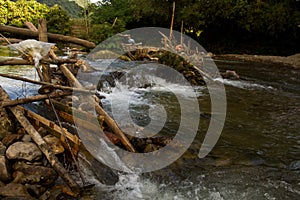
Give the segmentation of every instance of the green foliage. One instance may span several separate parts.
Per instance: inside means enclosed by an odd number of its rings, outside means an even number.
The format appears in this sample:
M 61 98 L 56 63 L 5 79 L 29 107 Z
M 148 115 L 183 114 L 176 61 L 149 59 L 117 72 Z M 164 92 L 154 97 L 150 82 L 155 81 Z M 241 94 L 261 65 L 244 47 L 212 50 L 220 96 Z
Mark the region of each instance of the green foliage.
M 109 37 L 126 30 L 126 25 L 134 21 L 133 13 L 133 9 L 131 6 L 131 0 L 105 0 L 100 3 L 96 4 L 98 5 L 92 4 L 90 7 L 91 19 L 92 25 L 89 37 L 92 40 L 97 43 L 103 41 Z
M 19 0 L 15 2 L 7 0 L 0 0 L 0 12 L 1 16 L 0 20 L 0 24 L 5 25 L 10 25 L 19 27 L 23 27 L 25 22 L 31 22 L 37 25 L 37 20 L 43 18 L 47 18 L 47 23 L 48 31 L 52 33 L 69 34 L 70 32 L 70 19 L 67 12 L 60 6 L 56 5 L 50 8 L 47 5 L 39 3 L 34 0 Z
M 57 33 L 66 35 L 70 33 L 70 18 L 68 15 L 67 11 L 65 11 L 62 7 L 58 5 L 54 5 L 53 8 L 52 6 L 46 16 L 48 31 L 52 33 Z
M 59 5 L 65 10 L 66 10 L 70 17 L 76 18 L 80 17 L 83 11 L 83 8 L 79 6 L 76 2 L 67 0 L 36 0 L 39 2 L 45 4 L 50 7 L 51 7 L 57 4 L 58 5 Z
M 46 5 L 37 3 L 35 0 L 19 0 L 15 2 L 14 2 L 7 0 L 0 0 L 0 11 L 1 15 L 0 24 L 7 25 L 19 26 L 19 27 L 23 26 L 24 22 L 28 21 L 32 22 L 36 22 L 37 20 L 38 19 L 43 18 L 48 11 L 49 10 L 47 6 Z

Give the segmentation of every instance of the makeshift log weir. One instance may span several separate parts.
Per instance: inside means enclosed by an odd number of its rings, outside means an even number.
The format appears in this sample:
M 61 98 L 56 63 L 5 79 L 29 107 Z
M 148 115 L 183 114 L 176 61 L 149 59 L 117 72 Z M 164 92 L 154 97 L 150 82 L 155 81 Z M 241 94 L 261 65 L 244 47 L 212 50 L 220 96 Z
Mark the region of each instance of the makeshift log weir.
M 97 85 L 92 88 L 84 88 L 76 78 L 76 74 L 79 70 L 88 72 L 94 70 L 84 61 L 73 58 L 62 59 L 57 57 L 51 48 L 48 54 L 39 60 L 39 66 L 35 66 L 37 70 L 43 69 L 39 72 L 40 81 L 33 80 L 26 78 L 9 74 L 4 74 L 0 73 L 0 77 L 28 82 L 33 84 L 42 85 L 38 91 L 39 95 L 11 100 L 3 88 L 0 85 L 0 105 L 1 117 L 9 118 L 6 114 L 2 116 L 2 112 L 12 113 L 11 119 L 6 121 L 17 121 L 21 128 L 15 131 L 24 133 L 20 135 L 8 133 L 0 137 L 1 141 L 6 147 L 8 153 L 11 146 L 25 137 L 24 131 L 30 136 L 32 140 L 31 145 L 35 145 L 48 161 L 48 164 L 39 167 L 51 166 L 66 184 L 61 188 L 61 192 L 76 197 L 80 194 L 82 186 L 86 186 L 86 183 L 77 162 L 79 153 L 83 154 L 89 163 L 97 166 L 101 165 L 101 170 L 106 168 L 93 158 L 82 143 L 77 134 L 76 130 L 69 127 L 63 127 L 63 122 L 72 125 L 75 121 L 81 125 L 84 130 L 94 134 L 101 130 L 106 136 L 104 139 L 130 152 L 149 152 L 157 150 L 152 148 L 153 144 L 158 148 L 165 146 L 170 142 L 169 138 L 138 138 L 144 146 L 138 145 L 135 138 L 124 133 L 118 126 L 112 117 L 102 108 L 100 99 L 95 95 Z M 31 23 L 25 23 L 29 29 L 24 29 L 0 25 L 0 31 L 12 33 L 32 38 L 37 38 L 41 41 L 47 42 L 47 40 L 69 42 L 81 45 L 88 48 L 94 48 L 95 44 L 81 39 L 55 34 L 47 33 L 45 20 L 39 20 L 39 27 L 37 28 Z M 164 64 L 171 60 L 176 62 L 176 55 L 170 54 L 165 54 L 155 48 L 148 47 L 144 48 L 140 47 L 134 52 L 130 51 L 131 46 L 126 45 L 122 47 L 128 50 L 128 56 L 132 59 L 144 59 L 155 60 Z M 203 84 L 203 75 L 210 79 L 210 76 L 194 66 L 182 60 L 178 60 L 180 64 L 177 70 L 183 74 L 192 84 Z M 56 117 L 55 122 L 50 120 L 20 106 L 20 105 L 37 101 L 44 101 L 53 111 Z M 23 59 L 10 59 L 0 61 L 0 66 L 5 65 L 36 65 L 33 54 L 26 54 L 26 52 L 21 51 Z M 82 185 L 63 167 L 65 163 L 61 163 L 59 159 L 62 155 L 73 158 L 68 160 L 76 166 L 78 172 L 81 177 Z M 55 177 L 52 182 L 44 187 L 41 187 L 39 191 L 32 195 L 26 192 L 20 196 L 29 197 L 33 197 L 41 199 L 51 199 L 51 185 L 55 184 Z M 73 104 L 72 98 L 84 98 L 88 102 L 93 104 L 92 107 L 97 113 L 97 121 L 89 120 L 95 116 L 80 106 L 76 107 Z M 8 183 L 5 187 L 12 183 L 17 183 L 19 187 L 23 188 L 28 182 L 26 178 L 14 177 L 8 174 L 5 180 L 0 174 L 0 182 Z M 65 151 L 59 151 L 55 150 L 52 143 L 48 141 L 50 136 L 54 136 Z M 0 170 L 2 156 L 5 160 L 5 165 L 7 165 L 6 159 L 10 160 L 9 165 L 14 165 L 15 160 L 21 160 L 25 158 L 18 158 L 7 155 L 0 155 Z M 0 197 L 10 197 L 5 192 L 1 192 L 1 185 L 0 187 Z M 40 156 L 32 161 L 41 161 Z M 50 64 L 55 64 L 56 67 L 49 68 Z M 147 144 L 150 140 L 151 149 Z M 13 169 L 18 172 L 19 168 Z M 108 182 L 104 179 L 99 181 Z M 36 185 L 41 184 L 37 181 Z M 169 41 L 165 35 L 166 41 Z M 77 97 L 73 92 L 76 92 Z
M 119 128 L 114 121 L 103 109 L 99 104 L 95 104 L 95 109 L 99 114 L 98 118 L 99 124 L 93 124 L 86 120 L 92 117 L 86 111 L 70 109 L 72 112 L 67 113 L 59 110 L 59 105 L 63 104 L 53 100 L 54 99 L 63 100 L 67 97 L 71 98 L 72 92 L 78 92 L 78 94 L 95 94 L 95 90 L 83 88 L 72 73 L 76 72 L 75 68 L 83 68 L 88 69 L 85 62 L 74 58 L 62 59 L 58 58 L 51 49 L 49 54 L 41 59 L 38 67 L 34 55 L 34 51 L 24 52 L 23 50 L 17 49 L 22 55 L 23 59 L 12 59 L 0 61 L 0 65 L 34 65 L 38 71 L 41 81 L 32 80 L 22 77 L 5 74 L 0 74 L 0 76 L 41 85 L 39 91 L 40 95 L 11 100 L 3 88 L 0 85 L 0 93 L 1 99 L 0 103 L 1 119 L 10 115 L 2 115 L 3 112 L 9 111 L 13 114 L 7 122 L 17 121 L 24 131 L 29 135 L 33 142 L 27 142 L 26 145 L 36 146 L 48 161 L 46 165 L 50 165 L 66 184 L 65 186 L 61 187 L 61 195 L 62 193 L 76 197 L 80 194 L 82 187 L 86 187 L 86 182 L 78 165 L 77 157 L 79 152 L 84 155 L 85 159 L 90 163 L 97 166 L 101 165 L 105 170 L 105 167 L 97 162 L 85 148 L 78 137 L 76 131 L 71 132 L 62 126 L 61 119 L 65 119 L 67 123 L 74 123 L 73 111 L 77 113 L 76 120 L 83 124 L 86 130 L 96 132 L 99 127 L 107 126 L 115 136 L 109 135 L 110 140 L 120 141 L 124 148 L 132 152 L 136 152 L 125 134 Z M 0 31 L 18 34 L 33 38 L 37 38 L 41 41 L 47 42 L 47 40 L 68 42 L 81 45 L 87 48 L 94 48 L 95 44 L 91 42 L 76 38 L 55 34 L 47 33 L 45 20 L 39 20 L 39 26 L 38 30 L 32 23 L 25 23 L 30 30 L 17 28 L 8 26 L 0 26 Z M 54 177 L 48 187 L 40 187 L 40 190 L 31 195 L 26 188 L 26 184 L 35 184 L 39 186 L 40 182 L 33 183 L 26 177 L 22 178 L 18 177 L 14 178 L 6 169 L 7 176 L 0 175 L 0 182 L 9 183 L 3 187 L 13 187 L 26 192 L 14 194 L 10 193 L 8 194 L 0 188 L 0 197 L 10 197 L 14 195 L 29 198 L 33 197 L 41 199 L 56 199 L 51 196 L 51 187 L 56 179 Z M 55 136 L 63 147 L 66 156 L 73 158 L 68 160 L 75 165 L 81 178 L 82 186 L 71 174 L 65 167 L 66 163 L 61 163 L 59 159 L 61 152 L 57 156 L 52 143 L 47 140 L 50 135 Z M 53 111 L 56 115 L 56 123 L 22 107 L 19 105 L 37 101 L 41 101 L 43 100 L 54 109 Z M 4 155 L 0 155 L 0 169 L 4 163 L 5 168 L 14 168 L 13 161 L 20 159 L 28 160 L 24 152 L 20 150 L 19 157 L 12 156 L 8 153 Z M 21 143 L 20 139 L 25 136 L 17 136 L 12 142 L 10 138 L 14 137 L 8 132 L 0 137 L 0 146 L 5 144 L 8 152 L 12 146 L 17 142 Z M 38 176 L 37 180 L 44 180 L 46 175 L 41 172 Z M 52 69 L 49 67 L 50 64 L 56 64 L 58 68 Z M 51 170 L 43 165 L 42 168 L 46 170 Z M 3 38 L 9 44 L 11 40 Z M 50 83 L 56 78 L 56 84 Z M 64 76 L 65 81 L 61 81 L 61 76 Z M 1 128 L 7 124 L 1 123 Z M 15 173 L 21 173 L 17 168 Z M 56 74 L 57 71 L 61 71 L 63 73 Z M 89 97 L 93 103 L 92 99 L 97 97 Z M 34 158 L 35 161 L 42 158 Z M 13 131 L 20 132 L 21 129 Z M 41 65 L 42 71 L 39 70 Z M 58 117 L 57 113 L 62 117 Z M 19 184 L 18 187 L 14 184 Z M 18 144 L 17 146 L 23 146 Z

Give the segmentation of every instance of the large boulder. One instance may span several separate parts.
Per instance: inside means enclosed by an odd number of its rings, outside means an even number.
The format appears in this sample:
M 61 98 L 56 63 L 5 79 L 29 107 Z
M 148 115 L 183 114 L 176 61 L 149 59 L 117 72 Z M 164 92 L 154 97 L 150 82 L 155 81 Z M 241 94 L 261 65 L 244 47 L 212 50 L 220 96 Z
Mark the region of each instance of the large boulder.
M 32 161 L 38 160 L 42 157 L 42 153 L 35 143 L 27 142 L 17 142 L 8 147 L 8 148 L 6 152 L 6 155 L 8 159 L 19 159 L 23 160 Z

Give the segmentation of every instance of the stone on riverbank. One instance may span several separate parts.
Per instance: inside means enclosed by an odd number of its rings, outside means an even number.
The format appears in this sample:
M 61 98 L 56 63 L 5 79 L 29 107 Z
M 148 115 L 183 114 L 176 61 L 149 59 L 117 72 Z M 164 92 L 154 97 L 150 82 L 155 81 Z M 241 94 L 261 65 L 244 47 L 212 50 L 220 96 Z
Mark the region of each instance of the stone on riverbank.
M 6 155 L 8 159 L 21 159 L 29 161 L 39 160 L 42 156 L 42 153 L 35 143 L 28 142 L 17 142 L 8 147 L 8 148 L 6 152 Z
M 54 169 L 42 166 L 29 165 L 23 162 L 18 162 L 12 166 L 15 171 L 14 174 L 14 183 L 31 184 L 36 184 L 45 186 L 46 185 L 50 185 L 56 181 L 58 177 L 58 175 L 55 171 Z

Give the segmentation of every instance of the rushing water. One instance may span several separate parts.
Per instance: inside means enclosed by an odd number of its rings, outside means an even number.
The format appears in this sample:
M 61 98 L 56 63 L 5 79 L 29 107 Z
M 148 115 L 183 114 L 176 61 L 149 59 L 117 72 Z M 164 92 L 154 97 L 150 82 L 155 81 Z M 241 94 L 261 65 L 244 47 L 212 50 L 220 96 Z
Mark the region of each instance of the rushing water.
M 200 160 L 197 156 L 209 123 L 210 101 L 207 89 L 203 87 L 195 88 L 202 114 L 198 135 L 189 150 L 179 159 L 168 167 L 151 173 L 141 174 L 135 173 L 131 174 L 119 173 L 119 183 L 112 187 L 108 187 L 100 184 L 93 192 L 95 199 L 298 199 L 300 195 L 299 171 L 300 167 L 299 143 L 300 133 L 300 78 L 300 72 L 289 68 L 253 63 L 221 61 L 216 62 L 221 71 L 228 69 L 235 70 L 244 79 L 237 81 L 217 79 L 215 81 L 224 83 L 226 87 L 228 110 L 224 129 L 218 143 L 213 150 L 207 157 Z M 103 101 L 104 106 L 109 112 L 111 100 L 120 105 L 120 109 L 130 99 L 131 116 L 138 125 L 150 123 L 147 110 L 155 104 L 164 105 L 166 110 L 172 112 L 173 119 L 168 119 L 164 130 L 160 134 L 172 135 L 179 127 L 175 117 L 179 114 L 176 102 L 164 87 L 154 87 L 150 89 L 136 89 L 132 90 L 121 84 L 117 85 L 117 89 L 107 95 L 107 99 Z M 168 84 L 168 88 L 172 87 L 182 91 L 183 96 L 185 91 L 177 85 Z M 118 69 L 124 69 L 123 65 L 119 63 Z
M 235 70 L 244 79 L 240 81 L 232 81 L 220 79 L 214 81 L 225 83 L 226 88 L 228 108 L 225 126 L 219 141 L 211 153 L 201 160 L 197 157 L 210 120 L 210 99 L 206 87 L 194 87 L 201 110 L 201 116 L 199 132 L 191 146 L 183 156 L 168 167 L 154 172 L 141 174 L 137 173 L 118 173 L 119 181 L 114 185 L 104 185 L 87 170 L 86 175 L 90 182 L 95 182 L 96 186 L 85 193 L 82 199 L 213 199 L 299 199 L 300 193 L 300 178 L 299 174 L 300 166 L 300 71 L 280 66 L 276 66 L 253 63 L 218 61 L 217 65 L 221 71 L 227 69 Z M 154 88 L 113 90 L 103 102 L 105 109 L 110 112 L 110 103 L 112 99 L 122 105 L 122 99 L 130 99 L 131 103 L 129 108 L 134 122 L 141 126 L 149 123 L 149 109 L 158 105 L 163 105 L 166 112 L 173 114 L 167 119 L 166 126 L 159 134 L 171 136 L 175 133 L 178 127 L 178 118 L 180 114 L 176 100 L 164 87 L 152 87 Z M 13 98 L 35 93 L 37 88 L 29 84 L 0 78 L 0 82 Z M 32 78 L 36 76 L 32 67 L 20 66 L 15 67 L 8 66 L 0 68 L 0 72 L 22 75 Z M 135 64 L 121 62 L 116 68 L 125 70 Z M 168 84 L 168 88 L 174 88 L 185 96 L 185 90 L 177 85 Z M 98 68 L 104 63 L 91 63 Z M 107 146 L 106 151 L 114 151 Z M 121 83 L 116 87 L 125 87 Z M 166 114 L 162 112 L 162 117 Z M 128 123 L 125 119 L 124 124 Z

